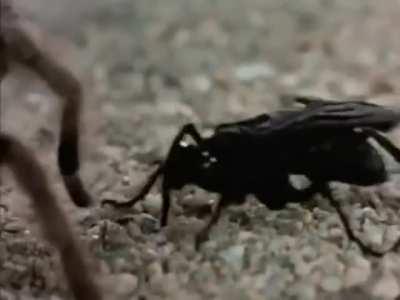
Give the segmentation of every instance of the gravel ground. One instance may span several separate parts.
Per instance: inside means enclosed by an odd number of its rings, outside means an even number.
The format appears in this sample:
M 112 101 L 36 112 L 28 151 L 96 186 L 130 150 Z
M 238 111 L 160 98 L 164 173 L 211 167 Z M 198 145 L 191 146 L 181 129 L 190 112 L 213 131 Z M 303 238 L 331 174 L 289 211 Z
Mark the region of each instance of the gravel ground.
M 78 75 L 84 85 L 86 97 L 82 142 L 83 176 L 86 185 L 97 200 L 112 198 L 124 201 L 134 195 L 152 169 L 151 162 L 164 156 L 174 135 L 185 122 L 194 122 L 204 130 L 218 123 L 236 120 L 277 109 L 285 105 L 277 100 L 282 93 L 303 93 L 339 99 L 369 99 L 373 102 L 394 105 L 400 90 L 400 41 L 397 28 L 400 23 L 400 2 L 393 0 L 382 2 L 371 0 L 246 0 L 151 0 L 82 1 L 77 6 L 63 0 L 38 0 L 34 2 L 21 0 L 18 4 L 33 36 L 50 53 L 56 56 Z M 245 205 L 226 209 L 207 243 L 197 253 L 193 248 L 193 235 L 204 223 L 208 215 L 193 215 L 194 208 L 205 207 L 218 196 L 194 187 L 186 187 L 175 195 L 169 226 L 160 230 L 157 223 L 161 201 L 158 188 L 129 211 L 117 211 L 107 208 L 75 209 L 68 199 L 58 177 L 55 158 L 60 104 L 42 83 L 23 70 L 16 70 L 2 85 L 2 129 L 19 137 L 35 151 L 45 165 L 61 203 L 69 215 L 84 245 L 88 245 L 94 272 L 108 299 L 269 299 L 313 300 L 318 299 L 394 299 L 400 295 L 400 253 L 390 253 L 379 259 L 367 257 L 347 238 L 337 215 L 325 200 L 318 197 L 305 206 L 291 205 L 280 211 L 269 211 L 250 196 Z M 5 210 L 0 205 L 0 299 L 71 299 L 54 250 L 42 239 L 27 201 L 5 169 L 0 202 L 11 209 Z M 389 182 L 379 187 L 359 188 L 335 183 L 334 190 L 351 219 L 353 228 L 373 247 L 388 248 L 400 234 L 400 177 L 394 174 Z M 389 137 L 400 146 L 399 131 L 394 130 Z M 387 158 L 388 165 L 395 167 L 396 163 Z

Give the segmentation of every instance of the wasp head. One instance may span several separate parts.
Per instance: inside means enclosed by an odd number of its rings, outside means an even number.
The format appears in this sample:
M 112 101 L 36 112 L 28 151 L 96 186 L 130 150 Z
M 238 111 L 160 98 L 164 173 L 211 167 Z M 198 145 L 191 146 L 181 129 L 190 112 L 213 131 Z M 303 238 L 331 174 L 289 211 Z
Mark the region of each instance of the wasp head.
M 204 151 L 197 145 L 190 144 L 184 141 L 181 141 L 171 151 L 166 161 L 164 173 L 164 181 L 169 188 L 180 189 L 186 184 L 192 183 L 201 185 L 210 168 L 217 162 L 216 158 L 210 155 L 209 151 Z

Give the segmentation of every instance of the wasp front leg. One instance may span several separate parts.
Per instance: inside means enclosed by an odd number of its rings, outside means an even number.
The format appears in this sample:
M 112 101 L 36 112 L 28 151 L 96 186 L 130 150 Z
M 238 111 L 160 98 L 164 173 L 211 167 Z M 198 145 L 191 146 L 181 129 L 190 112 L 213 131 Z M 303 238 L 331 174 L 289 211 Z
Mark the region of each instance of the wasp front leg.
M 216 203 L 215 209 L 206 225 L 201 230 L 195 237 L 195 247 L 196 251 L 198 251 L 202 243 L 208 240 L 209 236 L 209 234 L 212 228 L 218 221 L 221 215 L 221 213 L 223 206 L 224 200 L 227 200 L 223 198 L 226 196 L 221 196 L 221 199 L 217 200 L 217 205 Z
M 139 201 L 145 198 L 145 197 L 149 192 L 159 176 L 162 174 L 164 168 L 163 165 L 159 165 L 156 170 L 151 173 L 145 184 L 141 189 L 138 194 L 134 196 L 131 200 L 125 202 L 121 202 L 111 199 L 105 199 L 101 201 L 101 205 L 103 206 L 105 205 L 109 205 L 116 208 L 128 208 L 132 207 Z

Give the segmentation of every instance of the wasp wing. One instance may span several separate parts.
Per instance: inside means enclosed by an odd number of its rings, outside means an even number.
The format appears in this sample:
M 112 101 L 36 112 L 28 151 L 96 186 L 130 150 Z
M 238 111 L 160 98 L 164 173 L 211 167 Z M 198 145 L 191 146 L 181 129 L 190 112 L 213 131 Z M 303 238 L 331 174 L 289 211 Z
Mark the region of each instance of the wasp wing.
M 247 133 L 251 134 L 264 135 L 291 133 L 303 133 L 310 131 L 342 130 L 360 128 L 372 128 L 381 131 L 388 131 L 397 125 L 400 121 L 400 110 L 368 103 L 352 101 L 353 102 L 323 102 L 319 100 L 307 106 L 303 110 L 293 111 L 284 111 L 279 113 L 268 121 L 252 127 L 247 127 Z
M 306 139 L 323 138 L 332 134 L 336 135 L 352 131 L 357 128 L 367 128 L 382 131 L 388 131 L 397 125 L 400 121 L 400 111 L 390 108 L 364 102 L 341 102 L 308 99 L 304 100 L 310 104 L 299 110 L 284 110 L 276 112 L 270 116 L 265 114 L 249 119 L 234 123 L 228 123 L 220 125 L 216 129 L 214 137 L 206 142 L 207 147 L 215 152 L 224 149 L 229 152 L 233 144 L 238 149 L 244 149 L 252 146 L 257 147 L 269 142 L 281 144 L 281 138 L 291 136 L 290 140 L 304 137 Z
M 256 128 L 264 126 L 270 122 L 271 116 L 267 114 L 261 114 L 252 118 L 246 119 L 241 121 L 228 123 L 223 123 L 215 127 L 215 132 L 218 133 L 229 133 L 227 132 L 236 133 L 241 133 L 252 128 Z

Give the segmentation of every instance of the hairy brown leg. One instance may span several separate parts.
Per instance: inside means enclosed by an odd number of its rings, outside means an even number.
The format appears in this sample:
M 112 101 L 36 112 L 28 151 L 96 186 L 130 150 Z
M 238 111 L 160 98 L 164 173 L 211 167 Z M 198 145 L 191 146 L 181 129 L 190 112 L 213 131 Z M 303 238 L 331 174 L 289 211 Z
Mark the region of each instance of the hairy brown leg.
M 89 274 L 89 271 L 84 260 L 84 256 L 73 236 L 73 233 L 63 212 L 56 202 L 54 193 L 50 188 L 49 184 L 43 169 L 27 148 L 14 138 L 0 132 L 0 166 L 4 165 L 10 168 L 19 184 L 32 200 L 33 206 L 38 217 L 41 223 L 41 228 L 47 239 L 59 250 L 65 274 L 73 294 L 77 300 L 101 299 L 100 293 Z
M 91 202 L 91 197 L 86 191 L 79 176 L 79 128 L 82 99 L 82 91 L 80 83 L 71 73 L 58 63 L 51 57 L 39 49 L 28 35 L 19 24 L 17 17 L 8 5 L 5 11 L 5 20 L 1 22 L 0 42 L 2 43 L 0 51 L 2 55 L 0 59 L 0 65 L 4 75 L 6 68 L 7 60 L 13 60 L 23 65 L 31 70 L 43 79 L 56 95 L 57 94 L 63 101 L 60 140 L 58 150 L 58 164 L 66 188 L 71 198 L 77 206 L 88 206 Z

